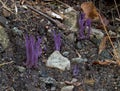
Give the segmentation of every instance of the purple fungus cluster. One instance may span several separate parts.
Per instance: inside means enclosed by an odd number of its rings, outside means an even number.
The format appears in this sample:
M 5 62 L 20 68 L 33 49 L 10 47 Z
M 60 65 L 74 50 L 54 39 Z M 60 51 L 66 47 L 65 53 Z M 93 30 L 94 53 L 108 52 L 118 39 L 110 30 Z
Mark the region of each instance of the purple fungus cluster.
M 55 50 L 60 51 L 61 43 L 61 34 L 59 32 L 57 35 L 55 31 L 53 31 L 54 41 L 55 46 Z
M 29 35 L 25 35 L 25 42 L 26 50 L 26 54 L 27 58 L 25 64 L 25 65 L 29 68 L 35 67 L 34 68 L 38 67 L 38 57 L 40 57 L 42 52 L 42 48 L 40 46 L 42 39 L 39 37 L 38 36 L 36 42 L 35 39 L 33 35 L 27 36 Z
M 91 20 L 89 19 L 85 19 L 85 14 L 83 13 L 80 14 L 79 23 L 79 38 L 82 39 L 86 39 L 90 37 L 91 25 Z

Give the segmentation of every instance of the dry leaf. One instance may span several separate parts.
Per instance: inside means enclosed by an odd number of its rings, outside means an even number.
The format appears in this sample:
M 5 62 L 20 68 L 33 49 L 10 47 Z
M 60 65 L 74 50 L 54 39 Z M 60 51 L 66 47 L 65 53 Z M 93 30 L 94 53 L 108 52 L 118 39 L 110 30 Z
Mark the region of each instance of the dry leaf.
M 104 39 L 101 40 L 101 42 L 99 46 L 99 50 L 98 54 L 99 54 L 104 50 L 106 46 L 106 42 L 108 39 L 108 37 L 106 36 L 102 38 Z
M 9 11 L 3 8 L 3 11 L 2 12 L 5 17 L 9 17 L 11 14 Z
M 85 2 L 81 4 L 81 7 L 86 16 L 84 17 L 89 18 L 94 20 L 98 20 L 99 18 L 99 13 L 98 13 L 96 8 L 94 4 L 91 2 Z
M 120 60 L 118 60 L 117 63 L 120 67 Z
M 81 7 L 83 11 L 85 14 L 85 18 L 89 18 L 95 21 L 96 21 L 100 22 L 100 18 L 99 15 L 100 15 L 98 11 L 97 10 L 97 9 L 93 3 L 91 2 L 85 2 L 81 4 Z M 101 13 L 101 17 L 105 26 L 107 27 L 108 23 L 109 25 L 109 20 L 107 20 L 107 18 L 103 15 Z M 103 29 L 103 25 L 99 24 L 101 25 L 98 25 L 98 28 Z

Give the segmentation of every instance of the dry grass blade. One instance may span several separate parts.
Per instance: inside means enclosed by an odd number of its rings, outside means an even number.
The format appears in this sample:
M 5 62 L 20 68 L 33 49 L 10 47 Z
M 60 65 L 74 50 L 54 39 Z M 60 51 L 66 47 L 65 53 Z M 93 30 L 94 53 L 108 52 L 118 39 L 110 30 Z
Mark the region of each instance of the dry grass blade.
M 99 54 L 104 50 L 106 46 L 106 42 L 108 39 L 108 37 L 106 35 L 101 41 L 101 42 L 99 46 L 99 50 L 98 54 Z
M 114 61 L 105 59 L 107 60 L 103 61 L 96 61 L 92 63 L 94 64 L 97 65 L 95 64 L 103 65 L 107 65 L 114 64 L 118 64 Z
M 8 62 L 0 64 L 0 67 L 5 65 L 13 63 L 15 61 L 11 61 L 9 62 Z

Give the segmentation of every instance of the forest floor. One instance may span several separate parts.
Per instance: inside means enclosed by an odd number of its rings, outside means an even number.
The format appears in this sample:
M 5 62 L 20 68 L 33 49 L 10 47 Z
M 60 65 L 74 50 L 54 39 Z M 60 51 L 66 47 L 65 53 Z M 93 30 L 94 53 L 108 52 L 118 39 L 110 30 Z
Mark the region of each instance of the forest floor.
M 60 13 L 61 9 L 65 10 L 66 8 L 73 7 L 76 12 L 79 13 L 81 12 L 80 5 L 86 1 L 84 0 L 60 0 L 62 1 L 56 0 L 41 0 L 43 1 L 35 0 L 0 0 L 0 91 L 120 91 L 120 66 L 114 58 L 114 53 L 113 48 L 109 40 L 105 41 L 105 43 L 102 41 L 103 37 L 107 35 L 103 28 L 99 27 L 101 22 L 92 22 L 91 27 L 105 35 L 101 38 L 98 37 L 99 35 L 92 36 L 88 39 L 79 40 L 78 37 L 79 36 L 78 31 L 69 31 L 69 29 L 65 30 L 64 27 L 58 26 L 61 24 L 65 25 L 64 20 L 66 19 L 57 19 L 50 16 L 45 11 L 52 11 Z M 110 2 L 107 0 L 92 0 L 98 10 L 102 14 L 106 17 L 109 22 L 107 25 L 107 29 L 110 36 L 114 36 L 111 39 L 114 46 L 118 52 L 119 58 L 120 56 L 120 16 L 118 15 L 120 8 L 120 2 L 116 0 L 118 7 L 118 12 L 114 2 Z M 24 63 L 27 59 L 26 58 L 25 34 L 33 35 L 34 37 L 39 36 L 43 38 L 42 44 L 41 45 L 42 49 L 42 53 L 39 59 L 37 68 L 29 68 L 24 65 Z M 70 70 L 65 70 L 63 71 L 54 67 L 47 67 L 46 62 L 51 54 L 55 51 L 54 41 L 53 39 L 52 30 L 56 31 L 57 33 L 61 33 L 62 41 L 61 39 L 62 44 L 61 45 L 60 52 L 62 55 L 70 60 Z M 74 18 L 69 21 L 70 18 L 68 18 L 68 24 L 70 21 L 70 26 L 74 25 Z M 74 73 L 75 67 L 77 67 L 77 74 Z M 39 11 L 43 12 L 45 15 L 40 14 Z M 34 8 L 35 9 L 31 9 L 31 7 Z M 63 16 L 62 18 L 67 18 Z M 48 15 L 49 17 L 44 16 Z M 99 46 L 102 45 L 102 48 Z M 76 19 L 75 21 L 77 21 L 77 17 Z M 100 43 L 103 42 L 103 46 L 102 43 Z

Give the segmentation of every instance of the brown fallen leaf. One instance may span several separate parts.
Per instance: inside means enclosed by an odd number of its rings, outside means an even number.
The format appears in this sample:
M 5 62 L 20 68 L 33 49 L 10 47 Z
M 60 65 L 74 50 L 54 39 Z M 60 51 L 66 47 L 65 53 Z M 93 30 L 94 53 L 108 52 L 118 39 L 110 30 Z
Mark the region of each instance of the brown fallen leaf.
M 81 4 L 81 7 L 84 13 L 85 13 L 85 17 L 88 18 L 92 19 L 93 20 L 99 20 L 99 13 L 98 13 L 96 8 L 94 4 L 91 2 L 85 2 Z
M 101 40 L 101 42 L 99 46 L 99 50 L 98 54 L 99 54 L 104 50 L 106 46 L 106 42 L 108 39 L 108 37 L 106 36 L 102 38 L 104 39 Z
M 81 8 L 85 14 L 85 18 L 87 19 L 88 18 L 94 20 L 92 21 L 102 22 L 100 20 L 100 16 L 99 18 L 100 13 L 98 12 L 96 7 L 95 6 L 92 2 L 85 2 L 81 4 Z M 101 17 L 106 27 L 109 23 L 109 19 L 108 21 L 107 18 L 102 14 L 101 13 Z M 98 29 L 99 28 L 103 29 L 103 25 L 99 24 L 101 25 L 98 25 Z

